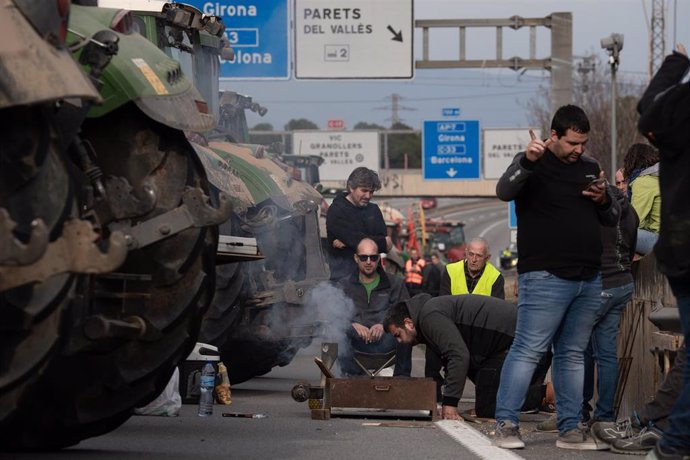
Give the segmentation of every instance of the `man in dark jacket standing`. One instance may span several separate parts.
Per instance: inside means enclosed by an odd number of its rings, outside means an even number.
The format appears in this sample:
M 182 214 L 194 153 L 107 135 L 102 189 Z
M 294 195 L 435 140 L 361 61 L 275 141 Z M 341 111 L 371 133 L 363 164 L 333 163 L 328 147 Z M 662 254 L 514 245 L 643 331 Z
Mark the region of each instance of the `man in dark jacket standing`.
M 460 419 L 456 407 L 462 396 L 466 378 L 470 379 L 475 385 L 476 398 L 475 409 L 477 417 L 493 417 L 501 367 L 513 340 L 517 316 L 516 306 L 501 299 L 480 295 L 443 296 L 432 298 L 427 294 L 421 294 L 395 305 L 387 313 L 383 323 L 386 331 L 393 335 L 400 343 L 413 345 L 423 343 L 440 357 L 446 369 L 445 390 L 442 401 L 442 418 L 447 419 Z M 548 369 L 548 363 L 541 361 L 530 384 L 525 409 L 538 408 L 545 394 L 545 387 L 541 383 Z
M 679 44 L 676 51 L 666 58 L 659 70 L 651 81 L 638 106 L 641 117 L 637 128 L 660 150 L 661 225 L 659 239 L 654 249 L 660 270 L 666 275 L 677 302 L 686 346 L 690 341 L 690 80 L 690 61 L 684 47 Z M 656 459 L 690 459 L 690 365 L 686 361 L 684 372 L 684 385 L 669 418 L 669 427 L 647 458 Z
M 329 261 L 329 265 L 332 280 L 336 281 L 351 275 L 357 266 L 353 263 L 356 245 L 365 237 L 370 238 L 375 242 L 381 252 L 387 252 L 393 244 L 388 236 L 384 218 L 378 206 L 370 202 L 374 192 L 382 187 L 377 173 L 364 167 L 354 169 L 347 181 L 347 192 L 343 192 L 337 195 L 328 209 L 326 219 Z
M 378 247 L 372 239 L 364 238 L 356 247 L 356 253 L 353 257 L 357 268 L 350 276 L 340 281 L 338 285 L 354 303 L 354 315 L 351 320 L 351 324 L 346 333 L 351 349 L 340 350 L 338 362 L 344 375 L 361 375 L 364 371 L 354 362 L 353 351 L 368 353 L 387 353 L 396 349 L 396 361 L 394 376 L 411 376 L 411 346 L 397 343 L 393 336 L 385 332 L 382 325 L 384 316 L 390 306 L 408 298 L 408 293 L 400 278 L 386 273 L 379 263 L 380 257 Z
M 518 153 L 497 184 L 497 196 L 504 201 L 515 200 L 518 223 L 517 245 L 520 257 L 517 264 L 519 290 L 517 327 L 514 340 L 502 370 L 496 408 L 497 425 L 493 439 L 496 446 L 512 449 L 525 447 L 519 432 L 519 414 L 536 365 L 552 344 L 554 349 L 552 372 L 556 397 L 558 437 L 555 445 L 560 448 L 583 450 L 606 449 L 609 445 L 599 445 L 579 423 L 582 403 L 584 372 L 584 355 L 601 302 L 601 279 L 599 273 L 601 264 L 602 248 L 600 225 L 615 226 L 619 217 L 619 206 L 608 194 L 601 169 L 595 160 L 583 155 L 590 127 L 588 118 L 581 108 L 568 104 L 557 110 L 552 120 L 549 139 L 537 139 L 531 131 L 532 139 L 525 152 Z
M 594 376 L 594 362 L 597 366 L 597 391 L 598 397 L 593 417 L 597 421 L 615 421 L 614 399 L 618 381 L 618 359 L 617 340 L 619 333 L 620 318 L 623 310 L 633 295 L 634 285 L 631 267 L 636 243 L 639 218 L 624 193 L 613 185 L 609 185 L 609 193 L 620 203 L 621 215 L 618 225 L 614 227 L 602 227 L 601 234 L 603 249 L 601 271 L 602 284 L 601 305 L 597 314 L 589 346 L 585 354 L 585 373 L 583 401 L 583 420 L 589 420 L 589 402 L 593 396 Z

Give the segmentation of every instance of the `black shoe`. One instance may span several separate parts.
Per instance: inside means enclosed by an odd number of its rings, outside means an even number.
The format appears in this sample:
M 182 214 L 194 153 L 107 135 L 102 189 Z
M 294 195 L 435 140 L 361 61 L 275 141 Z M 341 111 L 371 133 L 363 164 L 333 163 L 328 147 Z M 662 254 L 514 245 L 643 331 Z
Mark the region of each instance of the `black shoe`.
M 690 453 L 681 453 L 673 449 L 663 448 L 657 443 L 651 451 L 647 455 L 645 458 L 648 460 L 690 460 Z
M 649 426 L 644 428 L 637 434 L 631 437 L 619 439 L 614 439 L 611 444 L 611 451 L 624 454 L 640 455 L 644 455 L 656 445 L 661 438 L 663 433 L 655 427 Z
M 595 422 L 591 427 L 591 434 L 598 440 L 610 444 L 616 439 L 629 438 L 639 433 L 642 428 L 639 418 L 635 412 L 632 416 L 617 422 Z

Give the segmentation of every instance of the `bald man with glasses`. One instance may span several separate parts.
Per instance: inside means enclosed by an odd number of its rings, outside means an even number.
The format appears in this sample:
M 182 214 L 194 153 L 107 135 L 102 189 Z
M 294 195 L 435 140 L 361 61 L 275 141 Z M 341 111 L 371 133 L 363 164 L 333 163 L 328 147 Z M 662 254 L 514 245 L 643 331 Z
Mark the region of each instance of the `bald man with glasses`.
M 337 284 L 354 303 L 354 309 L 350 327 L 348 327 L 346 333 L 349 343 L 339 351 L 339 365 L 344 376 L 361 375 L 365 374 L 353 360 L 353 351 L 368 353 L 387 353 L 396 349 L 396 361 L 394 376 L 411 376 L 411 346 L 406 344 L 398 344 L 394 337 L 384 331 L 382 323 L 386 312 L 390 306 L 408 298 L 408 293 L 401 279 L 385 272 L 380 264 L 380 253 L 376 242 L 369 238 L 363 238 L 357 246 L 353 259 L 358 269 Z

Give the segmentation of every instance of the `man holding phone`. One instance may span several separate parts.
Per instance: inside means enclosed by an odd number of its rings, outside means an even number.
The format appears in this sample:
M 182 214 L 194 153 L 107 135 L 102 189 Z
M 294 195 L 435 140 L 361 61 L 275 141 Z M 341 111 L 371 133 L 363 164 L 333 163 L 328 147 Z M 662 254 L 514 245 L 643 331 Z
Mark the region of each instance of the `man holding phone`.
M 517 327 L 514 340 L 502 369 L 497 399 L 494 443 L 501 448 L 523 448 L 524 444 L 519 433 L 518 416 L 537 363 L 553 343 L 554 350 L 552 373 L 558 411 L 557 424 L 559 435 L 556 445 L 561 448 L 583 450 L 605 449 L 609 446 L 595 442 L 585 427 L 579 426 L 584 374 L 584 355 L 601 301 L 602 283 L 599 275 L 602 251 L 600 225 L 615 226 L 620 213 L 619 204 L 608 194 L 603 173 L 596 160 L 583 155 L 590 128 L 588 118 L 582 109 L 572 104 L 557 109 L 552 121 L 550 135 L 546 140 L 537 139 L 530 130 L 531 140 L 525 152 L 518 153 L 497 184 L 497 196 L 504 201 L 515 200 L 518 223 L 517 245 L 520 256 L 517 265 L 519 290 Z

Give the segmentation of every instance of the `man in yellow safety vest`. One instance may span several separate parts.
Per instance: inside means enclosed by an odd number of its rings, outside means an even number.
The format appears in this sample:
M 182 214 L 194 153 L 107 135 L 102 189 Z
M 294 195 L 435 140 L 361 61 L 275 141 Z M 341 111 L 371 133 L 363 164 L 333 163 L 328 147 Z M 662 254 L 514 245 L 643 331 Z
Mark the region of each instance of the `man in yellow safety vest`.
M 491 256 L 487 241 L 482 238 L 474 238 L 468 243 L 465 260 L 458 261 L 447 265 L 441 280 L 440 295 L 476 294 L 490 296 L 505 299 L 504 285 L 505 281 L 501 273 L 488 261 Z

